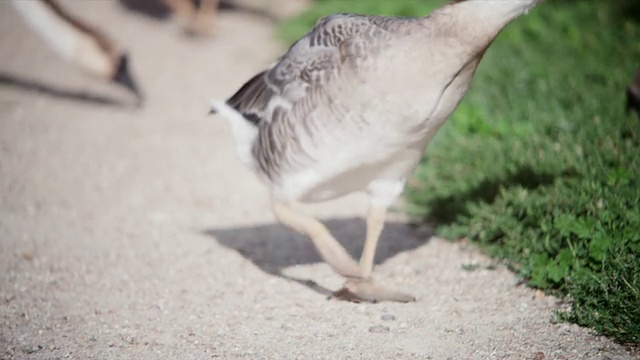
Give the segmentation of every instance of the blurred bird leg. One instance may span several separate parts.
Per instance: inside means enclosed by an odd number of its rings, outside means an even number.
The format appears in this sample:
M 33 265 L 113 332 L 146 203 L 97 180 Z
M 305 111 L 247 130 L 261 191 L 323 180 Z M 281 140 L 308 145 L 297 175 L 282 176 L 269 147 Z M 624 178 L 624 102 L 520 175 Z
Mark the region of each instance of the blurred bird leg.
M 142 94 L 129 69 L 128 56 L 121 46 L 108 36 L 101 30 L 72 14 L 55 0 L 36 0 L 32 1 L 16 0 L 10 0 L 10 3 L 22 17 L 30 28 L 59 56 L 72 63 L 89 73 L 102 79 L 110 81 L 124 87 L 136 95 L 138 100 L 142 100 Z
M 411 295 L 383 287 L 375 283 L 371 276 L 373 269 L 375 255 L 378 242 L 384 226 L 387 211 L 386 207 L 371 205 L 368 212 L 366 221 L 367 225 L 366 237 L 364 247 L 361 255 L 359 264 L 361 272 L 361 278 L 349 278 L 340 290 L 336 291 L 331 297 L 357 302 L 374 302 L 387 301 L 408 302 L 415 301 L 415 297 Z
M 181 19 L 185 22 L 185 30 L 187 34 L 195 36 L 212 36 L 215 32 L 215 21 L 217 14 L 219 0 L 201 0 L 198 8 L 193 0 L 164 0 L 171 10 Z
M 169 7 L 174 14 L 181 18 L 186 18 L 184 19 L 191 18 L 195 14 L 196 10 L 195 3 L 191 0 L 164 0 L 165 4 Z
M 273 205 L 273 212 L 280 223 L 306 236 L 311 240 L 323 259 L 334 271 L 347 279 L 342 288 L 329 297 L 356 302 L 369 302 L 392 301 L 405 302 L 416 301 L 412 295 L 385 288 L 375 283 L 371 277 L 376 248 L 384 223 L 386 208 L 371 207 L 367 219 L 367 232 L 365 244 L 359 265 L 355 262 L 341 244 L 334 238 L 326 227 L 316 219 L 293 210 L 290 206 L 277 201 Z
M 290 206 L 281 202 L 274 202 L 273 207 L 273 212 L 280 223 L 310 238 L 323 259 L 327 262 L 334 271 L 346 278 L 361 278 L 361 270 L 357 263 L 351 257 L 341 244 L 335 239 L 324 225 L 313 217 L 294 211 Z

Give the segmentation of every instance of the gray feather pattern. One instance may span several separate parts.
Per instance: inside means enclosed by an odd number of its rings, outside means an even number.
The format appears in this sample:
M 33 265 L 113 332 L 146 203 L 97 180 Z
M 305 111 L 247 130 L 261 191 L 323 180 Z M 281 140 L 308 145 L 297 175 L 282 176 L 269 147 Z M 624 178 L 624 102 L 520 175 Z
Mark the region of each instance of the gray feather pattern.
M 360 119 L 353 124 L 345 124 L 343 119 L 348 112 L 345 106 L 341 105 L 331 97 L 328 87 L 332 81 L 341 75 L 346 65 L 351 72 L 350 76 L 357 76 L 357 70 L 368 57 L 374 54 L 394 37 L 409 34 L 412 27 L 406 25 L 416 19 L 346 14 L 337 14 L 320 19 L 310 33 L 294 44 L 289 50 L 274 66 L 251 79 L 226 102 L 259 128 L 259 134 L 253 145 L 253 153 L 260 171 L 273 181 L 277 181 L 279 174 L 293 167 L 309 166 L 315 161 L 304 145 L 317 146 L 321 144 L 324 128 L 336 126 L 359 127 L 367 125 L 366 119 Z M 325 116 L 317 116 L 319 107 Z

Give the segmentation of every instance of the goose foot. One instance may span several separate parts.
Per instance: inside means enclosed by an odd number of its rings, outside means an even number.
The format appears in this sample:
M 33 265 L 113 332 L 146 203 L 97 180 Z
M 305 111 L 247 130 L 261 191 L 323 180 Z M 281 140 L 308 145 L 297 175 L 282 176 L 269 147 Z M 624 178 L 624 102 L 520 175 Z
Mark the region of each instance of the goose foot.
M 416 301 L 415 297 L 409 294 L 386 288 L 376 284 L 371 277 L 367 279 L 350 279 L 346 281 L 342 288 L 330 295 L 328 299 L 335 299 L 353 302 L 357 303 L 364 302 L 374 303 L 387 301 L 407 303 Z
M 210 15 L 197 14 L 188 24 L 185 29 L 186 35 L 194 37 L 209 37 L 215 35 L 216 29 L 216 24 L 215 17 Z

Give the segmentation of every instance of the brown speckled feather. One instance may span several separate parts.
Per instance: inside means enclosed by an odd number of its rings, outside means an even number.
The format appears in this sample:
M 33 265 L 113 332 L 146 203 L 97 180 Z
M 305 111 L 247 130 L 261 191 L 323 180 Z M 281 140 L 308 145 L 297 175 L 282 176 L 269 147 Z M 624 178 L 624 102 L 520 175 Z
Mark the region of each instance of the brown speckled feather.
M 251 114 L 251 122 L 271 121 L 268 110 L 269 103 L 276 96 L 282 97 L 289 105 L 293 106 L 311 91 L 316 91 L 321 88 L 339 73 L 339 65 L 348 59 L 371 56 L 370 52 L 383 45 L 385 40 L 390 40 L 394 34 L 408 34 L 412 27 L 406 26 L 408 22 L 416 22 L 411 18 L 402 18 L 345 14 L 337 14 L 320 19 L 311 32 L 294 44 L 284 56 L 269 69 L 256 75 L 228 100 L 228 104 L 243 114 Z M 257 121 L 256 117 L 262 119 Z
M 272 179 L 274 173 L 286 166 L 295 166 L 302 157 L 312 160 L 301 144 L 301 136 L 312 142 L 319 126 L 308 115 L 312 113 L 320 106 L 339 114 L 343 110 L 338 106 L 332 109 L 333 102 L 326 86 L 340 76 L 342 81 L 348 80 L 349 76 L 345 71 L 350 71 L 352 76 L 356 76 L 361 62 L 374 55 L 395 36 L 408 35 L 417 24 L 416 19 L 346 14 L 337 14 L 320 19 L 310 33 L 294 44 L 285 55 L 270 68 L 256 75 L 228 100 L 228 104 L 244 116 L 246 120 L 260 128 L 260 133 L 252 150 L 260 169 Z M 294 141 L 284 141 L 288 138 Z

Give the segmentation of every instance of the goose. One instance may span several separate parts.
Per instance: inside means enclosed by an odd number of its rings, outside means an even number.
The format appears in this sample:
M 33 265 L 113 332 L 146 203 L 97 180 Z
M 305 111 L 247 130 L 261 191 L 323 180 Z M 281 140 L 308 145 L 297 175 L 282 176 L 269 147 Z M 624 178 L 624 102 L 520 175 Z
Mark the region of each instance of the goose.
M 127 53 L 117 44 L 99 29 L 86 23 L 73 15 L 55 0 L 10 0 L 10 3 L 26 22 L 30 28 L 38 34 L 58 55 L 83 69 L 87 72 L 102 79 L 114 82 L 130 91 L 141 101 L 143 97 L 141 92 L 129 70 L 129 58 Z
M 210 112 L 226 118 L 235 141 L 235 149 L 240 161 L 250 168 L 269 189 L 272 213 L 281 224 L 308 237 L 326 263 L 338 274 L 345 278 L 345 283 L 331 297 L 354 302 L 416 301 L 413 295 L 380 285 L 372 276 L 375 252 L 389 207 L 401 195 L 408 177 L 412 174 L 430 140 L 463 98 L 483 54 L 506 25 L 543 0 L 458 0 L 444 5 L 425 17 L 414 18 L 337 14 L 320 19 L 309 33 L 293 44 L 286 53 L 268 68 L 254 76 L 226 101 L 212 99 Z M 321 222 L 300 210 L 299 205 L 337 198 L 355 192 L 365 193 L 368 197 L 364 245 L 359 261 L 354 260 Z

